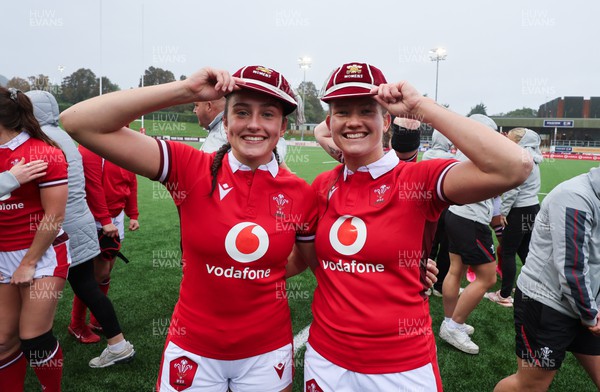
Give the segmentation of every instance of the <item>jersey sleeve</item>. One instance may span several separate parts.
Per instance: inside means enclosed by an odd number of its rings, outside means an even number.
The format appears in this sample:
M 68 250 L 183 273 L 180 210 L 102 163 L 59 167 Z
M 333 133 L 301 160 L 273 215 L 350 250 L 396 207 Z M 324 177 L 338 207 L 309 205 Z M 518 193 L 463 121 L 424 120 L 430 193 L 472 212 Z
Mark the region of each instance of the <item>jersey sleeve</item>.
M 80 145 L 79 149 L 82 159 L 85 181 L 85 187 L 87 202 L 94 219 L 99 222 L 103 226 L 112 223 L 111 216 L 107 204 L 102 180 L 103 166 L 102 158 L 86 148 Z
M 210 161 L 212 154 L 205 153 L 183 143 L 160 140 L 156 139 L 159 145 L 160 155 L 160 162 L 159 173 L 152 179 L 162 183 L 167 189 L 177 206 L 184 202 L 189 191 L 199 182 L 204 181 L 208 178 L 210 182 Z
M 583 198 L 575 195 L 575 199 L 571 196 L 566 196 L 569 200 L 558 199 L 552 207 L 552 211 L 549 215 L 552 238 L 552 242 L 555 265 L 559 274 L 559 280 L 562 292 L 569 302 L 573 311 L 580 316 L 581 322 L 587 326 L 596 326 L 596 317 L 598 313 L 598 309 L 595 299 L 595 294 L 592 290 L 590 280 L 594 278 L 590 274 L 589 262 L 590 246 L 592 239 L 593 213 Z
M 404 170 L 399 186 L 401 193 L 404 186 L 408 189 L 420 189 L 417 193 L 422 199 L 419 204 L 427 220 L 434 221 L 438 219 L 441 212 L 450 205 L 454 203 L 446 197 L 443 191 L 443 184 L 447 174 L 459 161 L 452 159 L 433 159 L 412 164 L 408 164 Z
M 55 147 L 49 146 L 49 148 L 44 148 L 44 154 L 35 158 L 41 159 L 47 162 L 48 164 L 45 175 L 37 180 L 38 188 L 45 188 L 68 184 L 68 170 L 67 172 L 68 164 L 66 158 L 62 150 Z
M 124 210 L 126 215 L 131 219 L 137 220 L 139 216 L 138 206 L 137 199 L 138 192 L 137 187 L 137 178 L 135 174 L 130 172 L 128 177 L 131 179 L 130 184 L 130 192 L 127 198 Z

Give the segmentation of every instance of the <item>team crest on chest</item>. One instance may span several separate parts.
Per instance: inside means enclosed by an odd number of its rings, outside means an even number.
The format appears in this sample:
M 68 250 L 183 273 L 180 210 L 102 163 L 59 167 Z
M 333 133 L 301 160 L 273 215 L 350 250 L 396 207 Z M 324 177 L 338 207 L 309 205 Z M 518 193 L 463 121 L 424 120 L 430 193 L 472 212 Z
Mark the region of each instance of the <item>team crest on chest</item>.
M 379 186 L 370 188 L 370 205 L 376 207 L 383 205 L 387 201 L 388 201 L 391 196 L 392 192 L 391 190 L 391 186 L 384 184 Z
M 279 192 L 269 195 L 270 214 L 276 218 L 283 218 L 287 216 L 291 215 L 292 207 L 292 199 L 287 195 L 283 192 Z

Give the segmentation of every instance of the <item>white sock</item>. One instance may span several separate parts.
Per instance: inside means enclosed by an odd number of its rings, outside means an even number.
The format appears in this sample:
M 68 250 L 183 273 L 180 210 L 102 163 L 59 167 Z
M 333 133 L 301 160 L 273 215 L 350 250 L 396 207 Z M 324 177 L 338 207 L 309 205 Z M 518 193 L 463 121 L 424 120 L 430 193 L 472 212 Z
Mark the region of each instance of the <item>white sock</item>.
M 117 353 L 122 352 L 126 345 L 126 341 L 125 339 L 113 345 L 108 344 L 108 350 L 114 353 Z
M 463 329 L 461 328 L 465 325 L 464 324 L 460 324 L 455 322 L 454 320 L 450 319 L 447 324 L 449 329 Z
M 444 317 L 444 320 L 447 324 L 451 319 L 451 317 Z

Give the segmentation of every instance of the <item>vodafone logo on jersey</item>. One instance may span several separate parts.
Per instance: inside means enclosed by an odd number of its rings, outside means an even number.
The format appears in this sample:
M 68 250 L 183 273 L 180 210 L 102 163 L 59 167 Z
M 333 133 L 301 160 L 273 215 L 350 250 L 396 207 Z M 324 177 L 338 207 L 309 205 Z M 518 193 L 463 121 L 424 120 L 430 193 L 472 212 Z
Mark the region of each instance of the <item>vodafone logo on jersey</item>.
M 329 236 L 330 242 L 334 250 L 341 254 L 346 256 L 353 255 L 359 252 L 365 244 L 367 236 L 367 230 L 366 225 L 362 219 L 348 215 L 343 215 L 335 221 L 330 230 Z
M 229 230 L 225 240 L 225 248 L 228 255 L 234 260 L 241 263 L 249 263 L 257 260 L 264 256 L 268 249 L 269 245 L 269 238 L 267 232 L 259 225 L 253 222 L 242 222 L 237 224 Z

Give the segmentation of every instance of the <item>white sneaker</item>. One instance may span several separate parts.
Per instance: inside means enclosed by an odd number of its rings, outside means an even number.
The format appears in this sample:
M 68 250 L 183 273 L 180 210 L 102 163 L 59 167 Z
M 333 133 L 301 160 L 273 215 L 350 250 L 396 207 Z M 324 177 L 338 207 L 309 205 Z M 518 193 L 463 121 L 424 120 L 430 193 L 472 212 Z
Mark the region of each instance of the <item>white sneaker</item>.
M 513 307 L 513 299 L 510 295 L 506 298 L 502 297 L 500 294 L 500 290 L 499 290 L 495 292 L 489 292 L 484 294 L 484 297 L 504 307 Z
M 439 291 L 434 288 L 432 288 L 432 294 L 437 297 L 443 297 L 443 296 L 442 292 Z
M 470 354 L 478 354 L 479 348 L 476 344 L 472 342 L 468 334 L 466 333 L 464 328 L 450 329 L 444 320 L 440 328 L 440 338 L 461 351 Z
M 465 322 L 462 326 L 463 331 L 467 333 L 468 335 L 472 335 L 474 332 L 475 331 L 474 327 L 466 323 Z
M 133 345 L 127 341 L 125 341 L 125 346 L 123 350 L 117 353 L 110 351 L 108 347 L 104 349 L 100 356 L 93 358 L 89 363 L 90 368 L 102 368 L 111 366 L 115 364 L 119 364 L 131 362 L 134 358 L 135 352 Z

